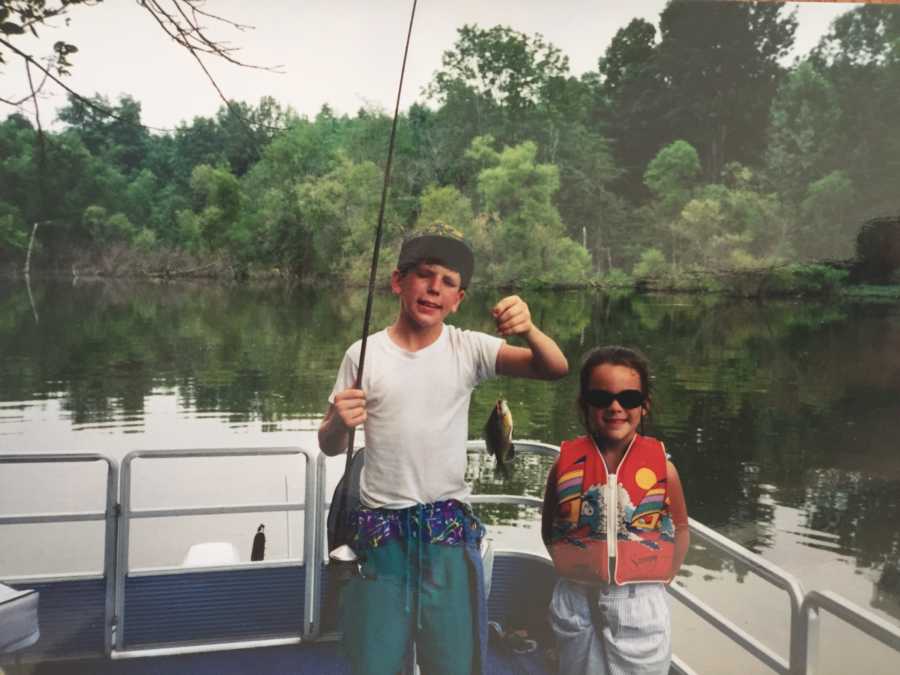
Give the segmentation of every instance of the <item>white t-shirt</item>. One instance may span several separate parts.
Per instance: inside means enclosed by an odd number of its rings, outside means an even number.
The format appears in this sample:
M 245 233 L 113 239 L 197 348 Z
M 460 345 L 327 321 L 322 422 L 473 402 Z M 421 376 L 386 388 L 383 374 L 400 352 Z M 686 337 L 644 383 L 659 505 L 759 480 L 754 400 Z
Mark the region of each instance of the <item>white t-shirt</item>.
M 464 480 L 466 461 L 465 444 L 468 437 L 468 410 L 472 389 L 481 382 L 495 375 L 497 355 L 504 340 L 484 333 L 444 325 L 440 337 L 427 347 L 414 353 L 396 346 L 385 329 L 369 336 L 362 385 L 367 397 L 367 419 L 364 425 L 366 459 L 361 478 L 361 503 L 370 508 L 405 508 L 417 504 L 449 499 L 465 500 L 470 492 Z M 334 395 L 355 384 L 362 341 L 357 341 L 346 352 L 329 402 L 334 403 Z

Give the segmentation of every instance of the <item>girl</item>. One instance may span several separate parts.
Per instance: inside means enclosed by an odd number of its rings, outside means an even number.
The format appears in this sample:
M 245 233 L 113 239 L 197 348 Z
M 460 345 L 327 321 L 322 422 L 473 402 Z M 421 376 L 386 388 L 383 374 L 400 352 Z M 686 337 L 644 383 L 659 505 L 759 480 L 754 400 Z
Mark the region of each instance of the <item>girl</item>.
M 557 639 L 560 672 L 569 675 L 668 674 L 671 657 L 670 611 L 665 586 L 675 576 L 685 557 L 689 542 L 688 518 L 679 476 L 660 441 L 638 433 L 650 408 L 649 371 L 647 360 L 638 351 L 622 347 L 601 347 L 588 354 L 581 369 L 578 405 L 587 435 L 562 443 L 558 460 L 549 473 L 544 500 L 542 536 L 560 575 L 550 605 L 551 623 Z

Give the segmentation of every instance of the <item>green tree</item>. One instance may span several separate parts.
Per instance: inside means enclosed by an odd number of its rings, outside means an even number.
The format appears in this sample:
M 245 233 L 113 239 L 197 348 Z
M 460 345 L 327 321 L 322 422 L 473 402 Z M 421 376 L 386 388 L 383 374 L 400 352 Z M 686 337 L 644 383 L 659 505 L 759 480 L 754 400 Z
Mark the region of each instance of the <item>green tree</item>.
M 287 274 L 298 277 L 317 273 L 315 250 L 311 244 L 313 233 L 305 219 L 297 195 L 305 181 L 325 175 L 335 168 L 340 161 L 339 140 L 341 131 L 329 120 L 317 119 L 315 123 L 299 119 L 293 122 L 286 131 L 279 134 L 264 148 L 262 157 L 241 180 L 244 207 L 241 214 L 242 231 L 255 233 L 251 236 L 256 243 L 257 259 L 278 266 Z
M 24 251 L 28 244 L 28 236 L 25 223 L 21 213 L 15 205 L 0 200 L 0 260 L 11 258 L 14 254 Z
M 757 178 L 749 168 L 733 163 L 726 167 L 726 179 L 723 183 L 711 184 L 694 188 L 691 198 L 681 208 L 676 218 L 669 222 L 679 265 L 698 265 L 706 269 L 742 268 L 755 267 L 783 259 L 788 252 L 786 217 L 777 196 L 763 191 Z
M 648 166 L 644 176 L 644 182 L 655 198 L 653 208 L 657 229 L 668 238 L 670 245 L 670 259 L 677 267 L 680 248 L 680 235 L 676 222 L 681 211 L 690 199 L 699 182 L 701 169 L 698 153 L 691 144 L 683 140 L 678 140 L 661 150 Z
M 688 141 L 678 140 L 661 150 L 648 166 L 644 175 L 644 182 L 657 199 L 664 215 L 672 215 L 678 213 L 684 206 L 699 183 L 701 172 L 699 156 L 695 148 Z
M 471 201 L 453 186 L 440 187 L 433 185 L 426 189 L 421 198 L 421 204 L 417 224 L 419 228 L 436 222 L 443 222 L 471 236 L 473 224 L 473 211 Z
M 567 237 L 553 198 L 559 187 L 559 172 L 555 166 L 536 162 L 537 148 L 533 142 L 525 142 L 517 146 L 505 148 L 495 155 L 496 164 L 483 169 L 479 174 L 478 183 L 482 213 L 489 217 L 486 235 L 491 250 L 476 252 L 479 260 L 486 260 L 485 275 L 488 280 L 501 283 L 559 283 L 585 280 L 590 270 L 590 257 L 586 250 Z M 487 160 L 490 156 L 486 148 L 473 144 L 473 150 Z
M 853 255 L 856 235 L 859 226 L 855 217 L 857 197 L 855 188 L 852 181 L 845 172 L 837 170 L 809 184 L 805 197 L 800 205 L 800 224 L 796 232 L 797 249 L 805 260 L 837 259 L 849 259 Z
M 200 165 L 193 170 L 191 184 L 196 205 L 194 212 L 181 212 L 179 217 L 183 232 L 184 243 L 190 248 L 196 248 L 201 241 L 206 249 L 212 251 L 223 249 L 236 250 L 240 244 L 248 243 L 238 223 L 241 206 L 241 198 L 238 179 L 226 168 Z
M 880 215 L 893 215 L 900 211 L 900 192 L 896 189 L 900 178 L 900 136 L 896 132 L 896 120 L 900 118 L 900 98 L 896 94 L 900 89 L 900 15 L 897 7 L 884 5 L 862 5 L 835 19 L 830 30 L 810 57 L 812 62 L 832 84 L 842 113 L 834 147 L 836 159 L 819 177 L 832 170 L 845 170 L 858 195 L 858 207 L 855 217 L 859 222 Z
M 555 125 L 546 123 L 551 94 L 559 94 L 559 86 L 568 76 L 568 59 L 560 50 L 537 34 L 530 36 L 503 26 L 483 29 L 474 24 L 459 28 L 457 42 L 443 54 L 442 66 L 426 90 L 428 99 L 441 105 L 436 117 L 440 133 L 435 134 L 436 152 L 451 158 L 460 158 L 474 137 L 491 133 L 502 145 L 510 145 L 548 133 L 552 135 Z M 447 174 L 439 177 L 442 182 L 452 182 L 464 190 L 475 187 L 460 166 L 451 164 Z
M 375 165 L 370 162 L 358 165 L 345 159 L 338 162 L 334 169 L 324 176 L 308 179 L 297 190 L 297 198 L 303 221 L 311 233 L 313 250 L 312 265 L 304 272 L 307 276 L 361 281 L 360 275 L 356 275 L 355 263 L 368 252 L 371 258 L 372 226 L 376 221 L 380 193 L 377 188 L 380 173 Z M 359 268 L 367 269 L 364 262 Z
M 633 19 L 626 27 L 619 29 L 599 61 L 596 84 L 596 101 L 593 114 L 595 124 L 603 124 L 614 143 L 616 163 L 624 170 L 615 188 L 628 199 L 639 201 L 646 197 L 642 176 L 648 163 L 665 143 L 671 140 L 671 130 L 660 117 L 657 101 L 662 88 L 657 60 L 656 27 L 642 19 Z
M 660 18 L 661 40 L 656 61 L 659 73 L 657 82 L 663 87 L 656 100 L 659 122 L 677 130 L 679 134 L 697 148 L 702 159 L 705 178 L 718 181 L 725 163 L 734 161 L 752 165 L 758 161 L 768 123 L 769 107 L 783 72 L 780 62 L 791 48 L 797 23 L 792 13 L 784 17 L 784 6 L 777 3 L 686 2 L 677 0 L 667 5 Z
M 0 124 L 0 201 L 8 205 L 4 210 L 8 219 L 6 227 L 25 230 L 27 223 L 42 219 L 41 210 L 42 200 L 35 163 L 31 160 L 36 151 L 36 133 L 28 120 L 20 115 L 12 115 Z
M 548 81 L 555 77 L 564 77 L 568 71 L 568 58 L 539 35 L 528 36 L 503 25 L 484 30 L 475 25 L 465 25 L 458 29 L 458 38 L 452 49 L 445 52 L 442 59 L 442 69 L 437 72 L 429 91 L 431 96 L 444 103 L 460 86 L 473 92 L 481 99 L 507 110 L 514 117 L 520 112 L 537 104 Z
M 188 191 L 194 168 L 201 165 L 220 166 L 228 164 L 217 122 L 210 118 L 197 116 L 188 124 L 182 123 L 177 126 L 174 135 L 174 146 L 166 159 L 173 179 L 183 190 Z
M 141 104 L 127 95 L 120 96 L 117 105 L 113 105 L 105 96 L 97 95 L 89 100 L 76 97 L 70 94 L 67 105 L 59 110 L 58 117 L 63 122 L 82 139 L 85 146 L 93 156 L 100 158 L 113 165 L 121 172 L 130 176 L 139 171 L 146 155 L 149 132 L 142 125 L 140 116 Z
M 625 27 L 618 30 L 606 50 L 605 55 L 599 60 L 599 70 L 604 90 L 607 95 L 614 96 L 626 86 L 641 79 L 645 74 L 647 67 L 654 59 L 655 49 L 656 27 L 642 19 L 635 18 Z
M 781 85 L 772 103 L 766 153 L 766 165 L 770 179 L 791 204 L 797 205 L 804 195 L 808 184 L 824 175 L 836 159 L 835 150 L 839 143 L 837 136 L 840 112 L 836 95 L 830 82 L 808 62 L 804 62 L 792 71 Z
M 89 233 L 94 244 L 99 247 L 104 247 L 114 243 L 129 243 L 138 234 L 138 230 L 130 221 L 126 215 L 120 212 L 110 214 L 103 206 L 88 206 L 83 215 L 82 222 Z
M 263 96 L 256 106 L 237 101 L 230 101 L 228 105 L 220 106 L 216 116 L 216 122 L 221 142 L 221 150 L 233 174 L 238 177 L 243 176 L 261 158 L 263 150 L 279 131 L 297 117 L 293 112 L 283 107 L 270 96 Z

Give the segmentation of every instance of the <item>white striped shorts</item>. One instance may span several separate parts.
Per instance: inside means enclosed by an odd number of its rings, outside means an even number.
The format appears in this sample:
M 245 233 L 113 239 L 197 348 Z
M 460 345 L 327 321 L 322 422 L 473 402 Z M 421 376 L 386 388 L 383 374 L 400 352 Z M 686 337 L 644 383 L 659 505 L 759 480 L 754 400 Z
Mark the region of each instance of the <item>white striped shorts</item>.
M 556 637 L 559 656 L 559 672 L 569 675 L 667 675 L 671 660 L 671 618 L 668 594 L 663 583 L 644 583 L 622 586 L 594 587 L 560 577 L 556 584 L 550 606 L 550 620 Z

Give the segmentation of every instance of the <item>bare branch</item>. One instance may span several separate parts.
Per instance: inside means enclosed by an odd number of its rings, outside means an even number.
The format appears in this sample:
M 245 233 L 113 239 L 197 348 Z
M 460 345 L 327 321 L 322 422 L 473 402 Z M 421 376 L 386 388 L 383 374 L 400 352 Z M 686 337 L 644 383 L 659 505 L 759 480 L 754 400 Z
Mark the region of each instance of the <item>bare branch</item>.
M 29 96 L 19 101 L 12 101 L 6 98 L 0 97 L 0 103 L 6 104 L 17 108 L 21 108 L 23 102 L 29 98 Z
M 274 72 L 282 72 L 279 67 L 258 66 L 241 61 L 232 55 L 239 49 L 220 41 L 215 41 L 207 36 L 203 20 L 208 19 L 242 31 L 252 28 L 204 10 L 205 0 L 169 0 L 171 8 L 163 4 L 166 0 L 138 0 L 138 4 L 147 11 L 167 36 L 190 53 L 227 108 L 249 128 L 249 124 L 238 107 L 228 99 L 202 59 L 200 55 L 210 55 L 241 67 Z M 18 102 L 0 97 L 0 102 L 19 108 L 25 101 L 34 100 L 37 115 L 37 95 L 49 79 L 73 97 L 98 113 L 123 122 L 134 124 L 134 121 L 120 119 L 116 114 L 75 91 L 51 72 L 51 66 L 44 67 L 36 61 L 34 57 L 16 48 L 8 41 L 0 38 L 0 45 L 23 58 L 27 67 L 34 64 L 45 76 L 38 87 L 34 87 L 29 75 L 32 92 Z M 63 16 L 69 8 L 65 0 L 59 8 L 44 9 L 42 15 L 29 18 L 28 27 L 34 32 L 34 26 L 51 17 Z M 140 125 L 149 130 L 167 132 L 171 130 Z M 96 4 L 101 0 L 81 0 L 86 4 Z M 67 73 L 61 68 L 57 68 L 59 77 Z M 60 65 L 67 65 L 64 53 Z M 265 124 L 263 128 L 278 129 Z
M 75 98 L 97 112 L 121 122 L 128 124 L 134 124 L 133 120 L 127 120 L 120 117 L 112 111 L 97 104 L 92 100 L 77 92 L 66 84 L 58 77 L 53 75 L 51 71 L 40 64 L 30 55 L 20 50 L 4 39 L 0 38 L 0 44 L 21 57 L 26 63 L 34 66 L 44 73 L 45 77 L 58 85 Z M 158 128 L 140 124 L 143 127 L 149 130 L 167 133 L 171 132 L 171 129 Z M 25 100 L 33 96 L 28 96 Z
M 249 30 L 254 30 L 253 26 L 244 24 L 240 24 L 221 16 L 210 13 L 200 8 L 201 5 L 206 3 L 202 0 L 182 0 L 190 7 L 193 14 L 199 16 L 203 16 L 228 25 L 240 31 Z
M 194 53 L 200 52 L 213 55 L 241 67 L 274 72 L 279 72 L 278 67 L 260 66 L 244 62 L 231 55 L 239 50 L 234 47 L 229 47 L 226 43 L 212 40 L 206 36 L 206 30 L 197 17 L 204 16 L 229 25 L 239 30 L 245 30 L 249 27 L 206 12 L 201 9 L 199 0 L 170 0 L 175 11 L 166 10 L 158 0 L 140 0 L 140 5 L 149 12 L 167 35 L 177 43 Z M 185 7 L 190 8 L 192 17 L 185 11 Z

